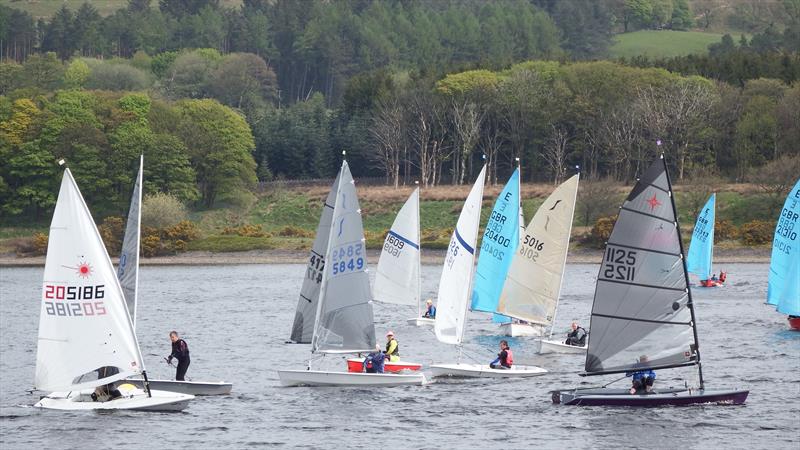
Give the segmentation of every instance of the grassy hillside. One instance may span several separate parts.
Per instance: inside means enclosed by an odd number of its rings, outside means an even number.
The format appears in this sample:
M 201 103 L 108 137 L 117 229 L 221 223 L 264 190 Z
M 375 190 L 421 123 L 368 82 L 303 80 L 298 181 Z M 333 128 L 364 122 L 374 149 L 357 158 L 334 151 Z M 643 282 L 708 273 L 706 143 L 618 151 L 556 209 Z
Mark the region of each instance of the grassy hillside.
M 641 55 L 652 57 L 666 57 L 707 53 L 709 44 L 721 41 L 722 34 L 698 32 L 694 31 L 650 30 L 643 30 L 634 32 L 620 34 L 614 37 L 615 41 L 610 50 L 612 57 L 631 57 Z
M 219 252 L 273 249 L 290 250 L 307 250 L 313 242 L 323 201 L 328 193 L 328 186 L 317 187 L 273 188 L 259 196 L 254 204 L 247 208 L 220 208 L 192 213 L 189 218 L 199 228 L 200 238 L 188 243 L 188 250 Z M 423 247 L 441 249 L 446 247 L 470 186 L 442 186 L 421 191 L 421 222 Z M 386 232 L 411 191 L 411 187 L 397 189 L 380 186 L 362 186 L 358 190 L 367 244 L 371 248 L 380 248 Z M 750 221 L 761 220 L 774 223 L 767 198 L 752 185 L 728 185 L 717 192 L 717 221 L 728 221 L 737 228 Z M 695 220 L 694 208 L 699 208 L 706 200 L 705 196 L 692 193 L 692 186 L 676 186 L 676 196 L 684 237 L 688 243 Z M 22 244 L 30 243 L 32 235 L 36 232 L 47 233 L 46 218 L 45 222 L 27 226 L 0 226 L 0 254 L 13 252 Z M 526 223 L 553 189 L 552 185 L 523 185 L 523 209 Z M 579 247 L 594 223 L 584 224 L 581 213 L 584 203 L 580 194 L 573 229 L 573 245 Z M 486 186 L 483 204 L 481 226 L 486 225 L 494 201 L 503 186 Z M 613 199 L 607 206 L 604 215 L 613 214 L 631 187 L 619 186 L 610 191 Z M 258 236 L 241 235 L 234 231 L 240 227 L 261 229 Z M 738 240 L 721 242 L 722 246 L 735 247 L 742 245 Z M 767 224 L 769 237 L 774 226 Z
M 5 5 L 28 12 L 36 18 L 48 18 L 64 5 L 75 11 L 87 0 L 0 0 L 0 4 Z M 108 16 L 118 9 L 126 7 L 129 0 L 91 0 L 91 4 L 95 7 L 102 16 Z M 222 0 L 221 3 L 225 6 L 240 6 L 243 0 Z M 157 8 L 158 2 L 153 0 L 152 5 Z

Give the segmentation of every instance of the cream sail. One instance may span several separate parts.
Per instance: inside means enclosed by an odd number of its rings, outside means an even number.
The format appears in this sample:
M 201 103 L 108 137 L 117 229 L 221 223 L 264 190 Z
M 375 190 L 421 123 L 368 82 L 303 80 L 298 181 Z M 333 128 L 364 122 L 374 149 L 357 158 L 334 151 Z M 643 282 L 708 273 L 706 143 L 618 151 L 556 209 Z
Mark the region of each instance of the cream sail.
M 420 247 L 419 188 L 416 188 L 400 210 L 385 239 L 384 245 L 379 259 L 373 291 L 374 299 L 381 302 L 413 306 L 420 308 Z

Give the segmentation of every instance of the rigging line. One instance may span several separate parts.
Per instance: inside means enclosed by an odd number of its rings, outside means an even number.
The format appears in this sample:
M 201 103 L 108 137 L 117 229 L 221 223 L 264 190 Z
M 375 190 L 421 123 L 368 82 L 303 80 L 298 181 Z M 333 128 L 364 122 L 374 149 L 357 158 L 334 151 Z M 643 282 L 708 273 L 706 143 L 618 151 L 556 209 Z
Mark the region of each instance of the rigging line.
M 619 209 L 626 211 L 637 214 L 643 215 L 649 217 L 669 223 L 673 225 L 674 225 L 674 221 L 665 218 L 652 214 L 634 209 L 629 208 L 625 206 L 623 206 Z

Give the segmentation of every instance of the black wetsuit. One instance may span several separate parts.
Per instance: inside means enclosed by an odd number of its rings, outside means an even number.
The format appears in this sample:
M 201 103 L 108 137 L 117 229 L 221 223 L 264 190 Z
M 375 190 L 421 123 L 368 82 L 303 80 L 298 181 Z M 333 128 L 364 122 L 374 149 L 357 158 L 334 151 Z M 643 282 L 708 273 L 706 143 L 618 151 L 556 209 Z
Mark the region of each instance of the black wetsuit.
M 177 358 L 178 362 L 176 373 L 176 381 L 184 381 L 185 375 L 190 363 L 190 355 L 188 346 L 184 340 L 180 339 L 172 343 L 172 352 L 169 358 Z

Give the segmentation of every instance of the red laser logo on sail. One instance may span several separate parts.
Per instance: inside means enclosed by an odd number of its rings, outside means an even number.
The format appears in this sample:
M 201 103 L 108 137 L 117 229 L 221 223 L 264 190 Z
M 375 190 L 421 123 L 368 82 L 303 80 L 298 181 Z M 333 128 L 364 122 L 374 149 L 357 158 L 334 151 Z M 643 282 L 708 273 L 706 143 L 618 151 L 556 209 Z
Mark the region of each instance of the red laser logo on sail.
M 83 278 L 87 278 L 91 275 L 93 271 L 91 265 L 83 261 L 78 264 L 77 268 L 77 273 L 79 277 Z
M 657 207 L 661 205 L 662 204 L 657 198 L 655 193 L 654 193 L 652 198 L 650 198 L 647 202 L 650 206 L 652 211 Z

